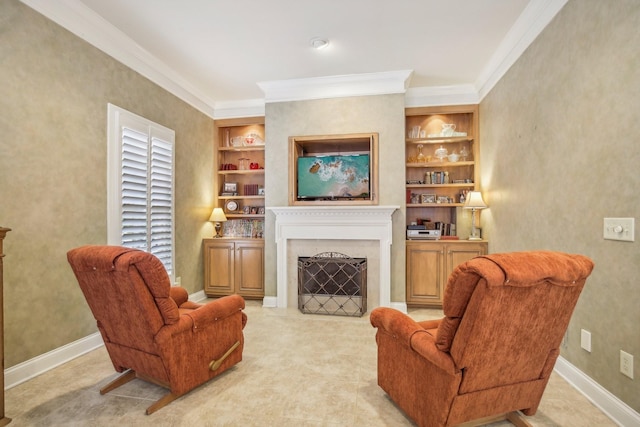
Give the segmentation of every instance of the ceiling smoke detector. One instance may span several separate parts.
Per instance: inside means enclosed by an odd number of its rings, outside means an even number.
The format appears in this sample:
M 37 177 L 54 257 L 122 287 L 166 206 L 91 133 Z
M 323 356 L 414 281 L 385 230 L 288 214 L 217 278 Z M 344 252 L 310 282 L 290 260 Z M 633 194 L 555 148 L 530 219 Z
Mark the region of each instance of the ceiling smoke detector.
M 318 50 L 326 48 L 329 44 L 329 40 L 323 38 L 317 37 L 310 39 L 310 44 L 314 49 L 318 49 Z

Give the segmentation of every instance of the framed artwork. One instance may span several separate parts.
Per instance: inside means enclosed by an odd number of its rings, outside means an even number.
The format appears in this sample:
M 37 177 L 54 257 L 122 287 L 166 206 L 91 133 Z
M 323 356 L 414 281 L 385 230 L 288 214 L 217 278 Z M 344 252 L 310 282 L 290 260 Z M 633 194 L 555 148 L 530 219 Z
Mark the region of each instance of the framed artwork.
M 237 193 L 237 183 L 235 182 L 225 182 L 224 185 L 224 190 L 222 190 L 226 193 Z
M 421 203 L 423 204 L 432 203 L 436 203 L 436 195 L 434 194 L 422 194 L 421 197 Z

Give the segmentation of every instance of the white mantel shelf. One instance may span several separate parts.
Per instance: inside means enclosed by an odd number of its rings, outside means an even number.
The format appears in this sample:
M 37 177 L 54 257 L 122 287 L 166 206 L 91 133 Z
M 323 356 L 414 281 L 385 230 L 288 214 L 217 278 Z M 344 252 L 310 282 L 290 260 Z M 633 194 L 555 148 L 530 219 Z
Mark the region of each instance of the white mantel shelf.
M 277 245 L 277 307 L 287 307 L 287 241 L 293 239 L 374 240 L 379 242 L 380 258 L 380 306 L 390 306 L 392 223 L 392 215 L 400 206 L 288 206 L 266 208 L 275 214 L 275 241 Z

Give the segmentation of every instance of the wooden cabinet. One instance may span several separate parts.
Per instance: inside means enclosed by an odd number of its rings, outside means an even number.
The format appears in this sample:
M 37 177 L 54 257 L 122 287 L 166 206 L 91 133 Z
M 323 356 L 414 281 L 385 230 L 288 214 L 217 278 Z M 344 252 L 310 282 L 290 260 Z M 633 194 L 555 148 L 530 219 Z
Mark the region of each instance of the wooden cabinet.
M 205 239 L 203 243 L 204 265 L 204 292 L 212 298 L 236 293 L 246 298 L 264 298 L 264 246 L 263 235 L 265 208 L 264 170 L 265 154 L 265 137 L 264 116 L 251 118 L 223 119 L 214 121 L 214 164 L 217 168 L 217 183 L 216 206 L 223 208 L 227 219 L 223 226 L 222 238 Z
M 223 208 L 228 219 L 264 219 L 264 184 L 265 140 L 264 117 L 253 118 L 214 120 L 215 144 L 216 148 L 215 153 L 216 158 L 214 163 L 217 167 L 218 183 L 217 206 Z
M 456 266 L 473 258 L 487 253 L 487 242 L 481 241 L 420 241 L 414 240 L 406 242 L 406 256 L 407 286 L 406 301 L 408 306 L 441 307 L 445 288 L 449 276 Z
M 456 266 L 476 256 L 487 253 L 487 243 L 483 241 L 468 241 L 466 235 L 461 235 L 458 217 L 467 193 L 478 189 L 479 170 L 478 105 L 407 108 L 405 112 L 406 120 L 405 155 L 406 159 L 406 226 L 422 227 L 427 230 L 440 230 L 441 236 L 457 236 L 450 238 L 460 240 L 406 240 L 406 300 L 408 306 L 441 306 L 448 277 Z
M 462 105 L 457 106 L 406 108 L 406 131 L 405 150 L 406 164 L 407 224 L 429 222 L 431 227 L 436 226 L 442 229 L 442 235 L 457 235 L 457 211 L 463 206 L 464 196 L 468 191 L 476 190 L 479 176 L 478 105 Z
M 264 297 L 264 241 L 260 239 L 213 238 L 203 240 L 204 268 L 204 291 L 208 297 L 217 297 L 237 293 L 248 299 Z

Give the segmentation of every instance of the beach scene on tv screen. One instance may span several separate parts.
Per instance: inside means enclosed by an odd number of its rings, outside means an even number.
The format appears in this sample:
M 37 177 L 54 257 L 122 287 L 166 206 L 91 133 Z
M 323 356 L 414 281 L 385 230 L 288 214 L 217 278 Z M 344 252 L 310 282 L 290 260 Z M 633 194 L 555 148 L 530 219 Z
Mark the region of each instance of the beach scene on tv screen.
M 369 154 L 362 155 L 345 155 L 314 157 L 298 157 L 298 198 L 369 198 Z

